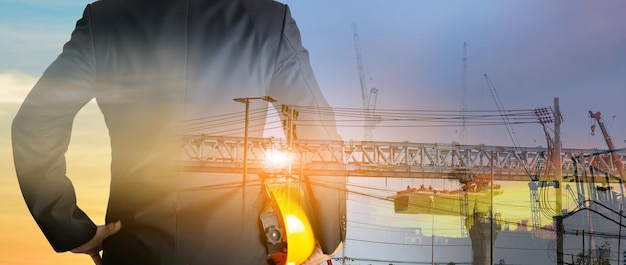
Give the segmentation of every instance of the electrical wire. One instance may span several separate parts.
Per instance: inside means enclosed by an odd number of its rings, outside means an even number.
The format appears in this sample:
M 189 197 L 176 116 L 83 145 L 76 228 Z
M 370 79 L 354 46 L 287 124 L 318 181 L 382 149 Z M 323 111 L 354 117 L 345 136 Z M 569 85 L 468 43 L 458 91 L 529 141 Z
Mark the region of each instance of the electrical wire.
M 539 123 L 534 109 L 504 110 L 500 111 L 492 110 L 459 111 L 443 110 L 414 110 L 380 109 L 373 113 L 364 113 L 362 109 L 356 108 L 325 108 L 302 106 L 289 106 L 297 110 L 303 116 L 309 117 L 296 120 L 299 126 L 318 126 L 326 122 L 334 122 L 337 128 L 365 127 L 364 121 L 377 121 L 376 127 L 400 128 L 441 127 L 459 126 L 462 122 L 469 126 L 489 126 L 504 125 L 503 118 L 512 124 L 524 124 Z M 242 118 L 246 112 L 234 112 L 216 116 L 208 116 L 182 121 L 176 129 L 180 133 L 187 133 L 200 132 L 213 135 L 231 135 L 243 132 Z M 262 124 L 262 120 L 270 121 L 270 125 L 274 128 L 279 127 L 281 114 L 269 114 L 270 107 L 249 109 L 249 124 Z M 263 126 L 257 126 L 255 128 L 251 127 L 253 131 L 263 130 Z M 237 125 L 238 129 L 224 129 L 224 127 L 232 127 Z

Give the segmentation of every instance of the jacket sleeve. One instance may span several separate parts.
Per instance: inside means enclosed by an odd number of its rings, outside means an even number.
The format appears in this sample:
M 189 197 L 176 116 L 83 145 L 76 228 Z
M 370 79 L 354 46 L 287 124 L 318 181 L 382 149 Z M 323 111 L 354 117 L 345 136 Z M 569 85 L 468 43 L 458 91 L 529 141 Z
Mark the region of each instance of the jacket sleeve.
M 77 205 L 73 185 L 66 176 L 65 153 L 68 147 L 74 117 L 83 106 L 93 98 L 93 86 L 95 75 L 95 62 L 89 22 L 89 5 L 78 22 L 69 42 L 64 45 L 62 53 L 47 69 L 26 98 L 13 121 L 12 128 L 12 141 L 14 161 L 19 184 L 26 203 L 36 222 L 56 252 L 67 251 L 79 246 L 91 239 L 96 231 L 96 226 Z
M 308 51 L 303 47 L 299 30 L 287 6 L 285 12 L 282 36 L 279 47 L 275 71 L 269 95 L 276 98 L 281 105 L 291 105 L 298 109 L 299 115 L 296 121 L 296 139 L 341 140 L 336 130 L 334 113 L 323 96 L 313 73 L 309 60 Z M 314 216 L 313 225 L 317 239 L 324 253 L 332 253 L 341 241 L 345 240 L 346 202 L 345 194 L 346 177 L 312 176 L 310 178 L 312 197 L 312 204 Z

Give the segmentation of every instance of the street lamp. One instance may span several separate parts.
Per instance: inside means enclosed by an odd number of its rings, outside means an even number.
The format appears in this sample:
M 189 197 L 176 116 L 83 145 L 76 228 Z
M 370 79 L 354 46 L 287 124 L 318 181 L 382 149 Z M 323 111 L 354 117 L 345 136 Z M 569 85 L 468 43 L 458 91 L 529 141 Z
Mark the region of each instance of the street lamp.
M 249 105 L 250 101 L 255 100 L 263 100 L 270 103 L 278 101 L 270 96 L 263 96 L 261 97 L 254 97 L 236 98 L 232 99 L 237 102 L 244 103 L 245 105 L 244 142 L 243 159 L 243 202 L 241 203 L 245 203 L 245 190 L 247 183 L 247 166 L 248 134 L 249 112 Z

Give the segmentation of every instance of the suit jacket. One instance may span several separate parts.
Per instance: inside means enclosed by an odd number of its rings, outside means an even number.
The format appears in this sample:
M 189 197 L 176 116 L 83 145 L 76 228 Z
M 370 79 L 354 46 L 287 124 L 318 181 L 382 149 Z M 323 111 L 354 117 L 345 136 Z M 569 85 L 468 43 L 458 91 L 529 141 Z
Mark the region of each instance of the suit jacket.
M 252 177 L 246 190 L 246 201 L 242 203 L 240 175 L 176 172 L 176 145 L 172 138 L 184 121 L 242 111 L 244 106 L 231 100 L 237 97 L 273 96 L 282 104 L 329 108 L 313 75 L 306 50 L 302 47 L 300 33 L 286 5 L 267 0 L 102 0 L 88 5 L 59 57 L 50 65 L 27 97 L 14 120 L 12 132 L 15 167 L 24 198 L 37 223 L 56 251 L 67 251 L 88 241 L 95 234 L 96 226 L 77 205 L 72 184 L 66 176 L 64 154 L 67 150 L 74 116 L 86 103 L 95 98 L 109 130 L 112 156 L 110 193 L 106 222 L 123 221 L 122 230 L 104 241 L 104 264 L 264 264 L 266 257 L 263 235 L 258 222 L 258 213 L 264 200 L 258 178 Z M 317 237 L 325 253 L 332 252 L 345 234 L 345 180 L 341 178 L 322 178 L 314 181 L 313 192 L 316 203 L 314 224 Z M 299 138 L 322 139 L 339 139 L 334 127 L 332 114 L 302 114 L 299 119 L 316 125 L 297 132 Z M 268 103 L 253 101 L 250 108 L 260 107 Z M 263 125 L 263 120 L 253 120 L 249 126 Z M 233 129 L 224 124 L 224 132 Z

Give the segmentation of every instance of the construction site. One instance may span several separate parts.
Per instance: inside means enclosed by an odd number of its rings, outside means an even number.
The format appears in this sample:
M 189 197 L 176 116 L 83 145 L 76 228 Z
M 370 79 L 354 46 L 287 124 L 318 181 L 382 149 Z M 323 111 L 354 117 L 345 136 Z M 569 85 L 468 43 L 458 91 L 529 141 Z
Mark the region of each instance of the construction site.
M 364 129 L 362 140 L 338 141 L 299 140 L 294 134 L 295 126 L 306 127 L 306 121 L 297 121 L 297 113 L 330 111 L 297 106 L 282 106 L 283 112 L 273 114 L 265 128 L 249 128 L 253 130 L 276 128 L 287 133 L 285 138 L 250 138 L 213 136 L 188 132 L 180 137 L 180 158 L 186 171 L 236 173 L 253 174 L 276 172 L 297 178 L 310 175 L 348 178 L 348 237 L 341 256 L 334 258 L 336 264 L 575 264 L 623 264 L 625 251 L 621 247 L 626 148 L 616 148 L 599 112 L 589 111 L 590 133 L 602 138 L 607 145 L 602 149 L 567 148 L 562 145 L 560 128 L 562 121 L 559 98 L 554 98 L 554 105 L 539 108 L 508 110 L 503 106 L 496 88 L 486 73 L 483 78 L 497 109 L 482 111 L 468 110 L 465 103 L 466 89 L 464 81 L 461 90 L 461 107 L 457 110 L 389 110 L 376 108 L 378 89 L 367 85 L 357 29 L 353 23 L 353 38 L 360 84 L 362 108 L 340 108 L 332 110 L 338 126 L 350 126 Z M 375 141 L 371 133 L 377 128 L 416 127 L 457 126 L 459 139 L 450 143 L 432 143 Z M 506 127 L 511 144 L 506 146 L 465 144 L 465 129 L 470 126 L 495 126 Z M 545 146 L 521 147 L 513 125 L 533 126 L 545 134 Z M 512 206 L 497 199 L 506 196 L 511 183 L 522 184 L 525 195 L 514 199 L 518 206 Z M 267 158 L 281 152 L 287 152 L 288 170 L 276 168 Z M 396 218 L 405 218 L 397 225 L 384 225 L 368 222 L 367 218 Z M 434 220 L 457 218 L 455 224 L 439 231 Z M 385 217 L 362 217 L 363 211 L 381 212 L 381 208 L 388 210 Z M 253 119 L 265 116 L 269 109 L 257 109 L 245 114 Z M 468 43 L 463 43 L 463 81 L 466 77 Z M 522 207 L 528 211 L 521 215 L 506 216 L 512 207 Z
M 194 134 L 192 129 L 180 137 L 182 170 L 205 172 L 234 173 L 255 174 L 284 174 L 298 179 L 302 176 L 348 177 L 348 237 L 341 256 L 333 260 L 339 264 L 568 264 L 622 264 L 621 232 L 623 215 L 626 148 L 616 148 L 599 112 L 589 111 L 590 133 L 603 138 L 607 146 L 603 149 L 573 149 L 562 146 L 560 129 L 562 121 L 559 98 L 555 98 L 552 106 L 529 109 L 507 110 L 501 101 L 498 91 L 486 73 L 483 78 L 497 109 L 482 111 L 468 110 L 465 103 L 466 85 L 462 85 L 460 110 L 389 110 L 376 108 L 379 89 L 367 85 L 357 28 L 353 23 L 353 39 L 360 84 L 362 108 L 337 108 L 333 110 L 338 126 L 351 126 L 363 129 L 362 140 L 338 141 L 299 140 L 295 134 L 296 126 L 307 127 L 306 121 L 297 121 L 298 113 L 315 113 L 332 111 L 298 106 L 282 106 L 282 113 L 270 114 L 266 128 L 248 128 L 246 120 L 246 138 Z M 452 126 L 458 127 L 458 140 L 450 143 L 380 142 L 374 140 L 372 133 L 375 128 Z M 511 143 L 507 146 L 497 146 L 464 144 L 467 126 L 495 126 L 505 126 Z M 534 126 L 545 134 L 545 146 L 521 147 L 513 125 Z M 384 214 L 417 220 L 396 225 L 377 225 L 363 219 L 396 217 L 361 217 L 359 213 L 363 211 L 380 212 L 381 207 L 389 210 Z M 526 196 L 514 198 L 517 206 L 497 201 L 506 196 L 508 183 L 523 184 Z M 270 128 L 284 131 L 287 137 L 247 138 L 247 130 L 265 130 Z M 287 153 L 287 169 L 279 169 L 268 159 L 282 152 Z M 268 109 L 246 110 L 246 119 L 257 119 L 272 112 Z M 434 220 L 456 218 L 456 224 L 439 231 Z M 462 80 L 466 79 L 468 43 L 463 43 Z M 505 214 L 513 207 L 529 209 L 525 214 L 513 216 Z M 368 239 L 359 238 L 365 232 Z M 404 254 L 393 255 L 400 250 Z
M 606 249 L 591 247 L 596 242 L 611 242 L 621 237 L 621 207 L 624 203 L 622 178 L 625 150 L 610 148 L 605 151 L 563 148 L 559 150 L 539 148 L 489 146 L 363 141 L 341 142 L 301 140 L 293 139 L 291 143 L 292 162 L 290 170 L 294 175 L 303 176 L 312 175 L 338 177 L 348 176 L 348 236 L 352 222 L 358 224 L 364 221 L 359 218 L 350 219 L 350 198 L 365 197 L 367 203 L 374 199 L 376 205 L 386 202 L 396 215 L 453 216 L 460 218 L 459 235 L 448 240 L 471 239 L 471 256 L 458 261 L 447 260 L 456 264 L 492 264 L 495 244 L 501 231 L 508 231 L 513 227 L 518 231 L 526 231 L 529 235 L 528 239 L 555 243 L 550 250 L 565 265 L 580 257 L 578 253 L 566 253 L 567 244 L 587 240 L 587 247 L 592 254 L 584 254 L 583 258 L 616 261 L 615 252 L 609 254 Z M 190 135 L 181 138 L 181 157 L 188 171 L 231 173 L 241 173 L 243 139 L 236 138 Z M 528 196 L 519 201 L 530 200 L 530 220 L 509 221 L 499 213 L 502 209 L 495 208 L 493 201 L 508 191 L 498 183 L 527 182 Z M 249 174 L 261 174 L 268 171 L 267 155 L 287 148 L 287 141 L 269 138 L 249 139 L 248 148 L 247 169 Z M 404 245 L 416 242 L 427 245 L 429 236 L 422 235 L 422 228 L 401 228 L 397 227 L 386 231 L 385 238 L 396 232 L 394 241 L 403 236 Z M 389 190 L 398 180 L 402 183 L 422 182 L 439 183 L 432 180 L 445 180 L 448 186 L 407 186 L 394 192 Z M 344 264 L 360 259 L 346 250 L 340 261 Z M 610 244 L 611 251 L 621 252 L 619 241 Z M 563 200 L 576 202 L 574 208 L 563 207 Z M 367 185 L 369 177 L 373 180 L 383 185 Z M 432 243 L 443 240 L 430 235 Z M 602 127 L 602 119 L 597 115 L 598 124 Z M 348 239 L 346 244 L 349 249 L 352 242 Z M 610 137 L 606 135 L 607 143 L 611 144 Z M 409 264 L 426 264 L 403 261 Z M 438 257 L 437 264 L 444 262 Z M 404 232 L 397 236 L 398 229 Z

